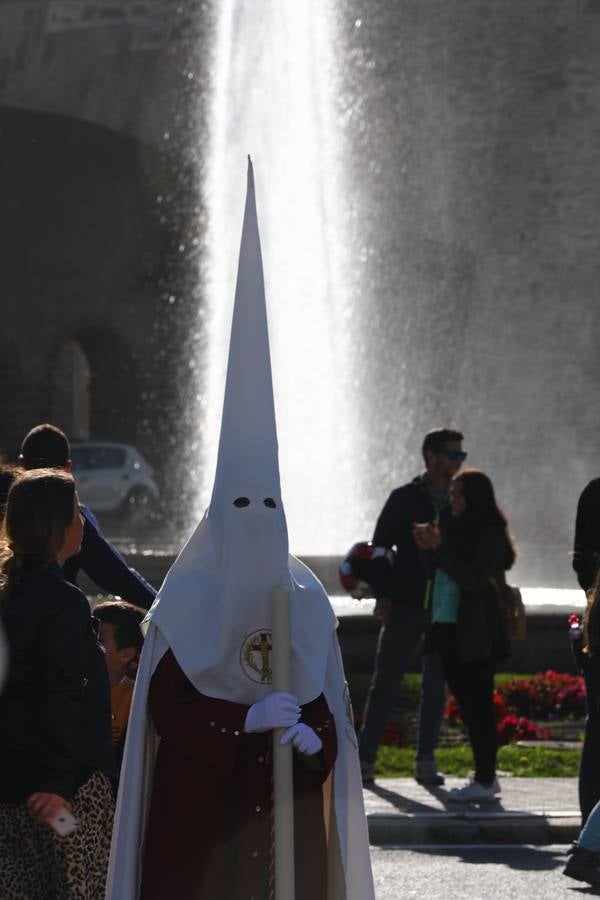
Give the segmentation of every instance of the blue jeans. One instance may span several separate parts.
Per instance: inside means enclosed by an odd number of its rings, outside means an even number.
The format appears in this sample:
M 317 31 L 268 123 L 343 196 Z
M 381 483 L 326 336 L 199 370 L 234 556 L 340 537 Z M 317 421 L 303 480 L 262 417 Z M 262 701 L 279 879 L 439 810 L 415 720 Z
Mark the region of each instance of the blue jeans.
M 584 826 L 579 836 L 578 843 L 580 847 L 600 853 L 600 800 L 590 813 Z
M 409 605 L 396 604 L 392 607 L 387 624 L 381 626 L 375 659 L 374 673 L 367 697 L 359 740 L 359 754 L 362 761 L 368 764 L 374 763 L 378 747 L 393 709 L 398 688 L 414 657 L 430 624 L 430 617 L 423 608 Z M 419 729 L 416 756 L 416 760 L 433 760 L 445 707 L 445 685 L 439 656 L 436 652 L 423 655 L 422 683 L 419 716 Z

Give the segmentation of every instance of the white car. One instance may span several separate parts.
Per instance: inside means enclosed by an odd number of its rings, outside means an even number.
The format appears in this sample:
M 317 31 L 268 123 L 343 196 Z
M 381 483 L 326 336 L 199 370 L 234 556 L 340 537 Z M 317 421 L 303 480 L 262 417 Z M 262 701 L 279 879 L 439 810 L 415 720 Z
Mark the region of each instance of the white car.
M 124 513 L 129 520 L 144 521 L 152 517 L 159 498 L 159 493 L 151 468 L 140 453 L 131 445 L 109 442 L 77 442 L 71 444 L 72 469 L 81 503 L 97 513 Z

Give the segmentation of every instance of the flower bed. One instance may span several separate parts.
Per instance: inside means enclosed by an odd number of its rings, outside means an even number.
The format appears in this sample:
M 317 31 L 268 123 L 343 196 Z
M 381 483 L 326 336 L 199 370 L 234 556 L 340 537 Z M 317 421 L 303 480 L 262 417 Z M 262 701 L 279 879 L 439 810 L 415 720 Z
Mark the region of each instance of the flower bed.
M 585 715 L 585 686 L 583 677 L 548 670 L 525 679 L 512 679 L 501 684 L 494 690 L 494 700 L 500 744 L 506 744 L 521 740 L 551 740 L 554 736 L 553 730 L 537 722 L 560 722 L 581 720 Z M 455 698 L 449 693 L 446 711 L 447 720 L 454 725 L 461 725 L 460 709 Z
M 497 685 L 494 695 L 500 745 L 507 745 L 518 741 L 579 740 L 585 712 L 585 689 L 583 677 L 549 671 L 522 678 L 497 676 Z M 405 677 L 392 719 L 387 726 L 381 744 L 392 747 L 406 747 L 414 745 L 418 726 L 418 708 L 420 693 L 420 676 L 413 675 Z M 468 743 L 463 727 L 458 705 L 452 695 L 448 694 L 445 718 L 440 743 L 442 747 L 455 747 Z M 366 675 L 363 684 L 359 685 L 357 708 L 361 710 L 369 679 Z M 358 730 L 362 718 L 359 713 L 355 721 Z
M 507 709 L 517 715 L 543 721 L 576 720 L 585 717 L 585 684 L 582 676 L 549 671 L 537 674 L 528 679 L 517 679 L 505 682 L 496 690 L 504 701 Z
M 500 746 L 522 740 L 534 741 L 539 740 L 551 740 L 554 736 L 552 731 L 537 724 L 524 717 L 518 717 L 514 715 L 506 715 L 498 722 L 497 729 Z

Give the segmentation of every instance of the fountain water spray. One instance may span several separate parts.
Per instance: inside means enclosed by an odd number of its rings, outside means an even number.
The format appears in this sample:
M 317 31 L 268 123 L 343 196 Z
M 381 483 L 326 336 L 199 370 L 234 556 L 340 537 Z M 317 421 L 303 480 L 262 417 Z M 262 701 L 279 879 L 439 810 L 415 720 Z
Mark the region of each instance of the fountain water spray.
M 301 553 L 331 553 L 341 550 L 357 536 L 343 531 L 348 518 L 347 504 L 356 484 L 348 429 L 353 417 L 346 375 L 349 321 L 336 249 L 344 240 L 337 214 L 335 148 L 330 104 L 327 62 L 332 46 L 325 7 L 274 0 L 261 5 L 260 19 L 248 0 L 230 0 L 221 5 L 215 72 L 211 152 L 206 185 L 210 219 L 209 267 L 205 322 L 206 370 L 199 422 L 203 446 L 202 484 L 195 517 L 206 504 L 213 476 L 220 407 L 225 371 L 231 297 L 235 276 L 237 230 L 244 199 L 243 169 L 247 152 L 254 160 L 259 196 L 267 201 L 258 211 L 261 226 L 282 470 L 282 477 L 292 548 Z

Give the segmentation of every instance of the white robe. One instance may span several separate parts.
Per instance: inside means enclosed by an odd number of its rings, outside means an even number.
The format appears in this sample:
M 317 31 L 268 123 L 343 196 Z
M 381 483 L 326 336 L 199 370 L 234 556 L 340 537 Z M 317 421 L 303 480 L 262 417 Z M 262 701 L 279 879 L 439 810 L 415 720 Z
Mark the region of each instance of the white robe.
M 371 900 L 375 898 L 369 851 L 369 846 L 355 731 L 350 716 L 350 707 L 338 640 L 335 634 L 331 640 L 323 693 L 336 724 L 338 750 L 333 775 L 333 802 L 330 807 L 328 900 Z M 113 834 L 105 900 L 137 900 L 141 879 L 143 847 L 152 788 L 154 764 L 159 741 L 147 709 L 148 691 L 152 675 L 168 646 L 158 628 L 150 622 L 137 676 L 128 729 Z

